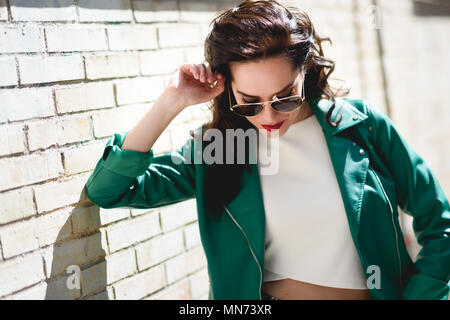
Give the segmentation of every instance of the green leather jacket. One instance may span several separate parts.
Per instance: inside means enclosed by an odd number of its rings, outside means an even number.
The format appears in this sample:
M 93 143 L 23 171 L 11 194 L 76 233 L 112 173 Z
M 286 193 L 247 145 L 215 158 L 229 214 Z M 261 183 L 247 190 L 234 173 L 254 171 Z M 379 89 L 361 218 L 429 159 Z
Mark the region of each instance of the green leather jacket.
M 323 130 L 345 208 L 353 240 L 368 280 L 372 275 L 373 266 L 378 266 L 380 285 L 369 288 L 372 299 L 448 299 L 450 270 L 450 205 L 435 176 L 425 162 L 403 139 L 386 114 L 363 99 L 336 99 L 337 103 L 331 118 L 334 122 L 342 116 L 342 121 L 334 128 L 323 119 L 331 104 L 329 100 L 317 98 L 309 102 Z M 184 151 L 195 153 L 194 138 L 189 138 L 183 146 L 174 151 L 155 156 L 152 149 L 146 153 L 120 149 L 127 132 L 114 134 L 107 143 L 103 154 L 85 185 L 87 194 L 91 201 L 103 208 L 127 207 L 136 208 L 154 208 L 196 198 L 200 236 L 207 261 L 210 284 L 209 299 L 237 299 L 256 300 L 261 299 L 261 291 L 264 277 L 265 215 L 257 164 L 251 164 L 252 175 L 244 170 L 241 192 L 222 209 L 222 219 L 217 223 L 204 209 L 204 165 L 186 162 Z M 397 206 L 413 217 L 413 226 L 417 240 L 422 247 L 414 263 L 407 252 L 399 223 Z M 171 157 L 176 157 L 180 164 L 175 164 Z

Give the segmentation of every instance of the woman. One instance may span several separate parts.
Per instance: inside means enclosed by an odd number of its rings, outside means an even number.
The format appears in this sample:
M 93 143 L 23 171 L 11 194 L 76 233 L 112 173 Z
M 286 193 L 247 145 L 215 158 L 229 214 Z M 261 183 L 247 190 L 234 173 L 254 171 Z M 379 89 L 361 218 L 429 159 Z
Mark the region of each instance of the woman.
M 209 299 L 447 299 L 449 291 L 450 259 L 450 210 L 448 201 L 433 173 L 399 134 L 388 117 L 365 100 L 339 98 L 342 92 L 332 90 L 327 80 L 335 65 L 323 55 L 321 41 L 306 14 L 294 8 L 286 8 L 275 1 L 245 1 L 236 7 L 222 12 L 214 19 L 205 43 L 206 64 L 184 64 L 177 69 L 167 87 L 144 117 L 128 132 L 114 134 L 107 144 L 103 155 L 86 184 L 87 195 L 96 204 L 105 208 L 123 207 L 154 208 L 196 198 L 201 241 L 207 258 L 210 283 Z M 186 107 L 212 100 L 213 119 L 176 151 L 154 156 L 152 146 L 174 117 Z M 211 146 L 219 141 L 211 138 L 212 132 L 226 136 L 227 129 L 239 134 L 253 130 L 258 132 L 258 151 L 263 142 L 279 142 L 274 154 L 280 160 L 275 172 L 263 174 L 263 163 L 247 161 L 254 144 L 245 140 L 245 162 L 236 161 L 241 149 L 220 147 L 211 152 Z M 399 224 L 397 205 L 414 217 L 414 229 L 422 248 L 414 264 L 406 249 Z M 191 161 L 207 154 L 211 157 L 221 155 L 232 162 Z

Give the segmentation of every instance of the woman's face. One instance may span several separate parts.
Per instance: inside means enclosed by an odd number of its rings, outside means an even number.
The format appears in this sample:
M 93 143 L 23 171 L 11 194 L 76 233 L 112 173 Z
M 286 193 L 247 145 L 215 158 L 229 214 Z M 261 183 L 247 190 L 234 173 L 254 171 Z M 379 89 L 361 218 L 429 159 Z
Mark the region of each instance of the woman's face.
M 302 95 L 301 90 L 303 81 L 303 77 L 299 70 L 293 70 L 292 65 L 285 57 L 279 56 L 256 61 L 234 62 L 230 62 L 230 69 L 233 79 L 231 87 L 238 104 L 244 103 L 259 102 L 272 100 L 274 94 L 279 98 L 297 94 Z M 300 121 L 305 112 L 307 101 L 304 101 L 303 106 L 292 111 L 288 112 L 279 112 L 272 108 L 268 103 L 264 104 L 263 110 L 258 115 L 246 117 L 254 126 L 263 132 L 270 138 L 272 132 L 262 125 L 274 125 L 283 122 L 281 126 L 278 130 L 279 137 L 285 134 L 291 124 Z

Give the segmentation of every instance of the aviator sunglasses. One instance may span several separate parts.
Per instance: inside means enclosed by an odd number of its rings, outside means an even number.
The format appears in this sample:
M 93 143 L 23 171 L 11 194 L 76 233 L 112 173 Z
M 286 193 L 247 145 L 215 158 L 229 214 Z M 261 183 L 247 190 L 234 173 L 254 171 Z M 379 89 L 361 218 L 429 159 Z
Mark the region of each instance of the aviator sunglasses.
M 270 103 L 271 107 L 277 111 L 282 112 L 289 112 L 301 107 L 305 99 L 304 92 L 304 80 L 302 83 L 302 95 L 292 95 L 287 97 L 279 98 L 275 95 L 273 96 L 273 100 L 262 102 L 256 102 L 240 104 L 236 104 L 231 107 L 230 88 L 230 84 L 228 87 L 228 93 L 230 109 L 231 111 L 240 116 L 246 117 L 249 116 L 254 116 L 260 113 L 263 109 L 263 105 L 268 102 Z M 296 87 L 296 83 L 291 89 L 291 93 L 294 87 Z

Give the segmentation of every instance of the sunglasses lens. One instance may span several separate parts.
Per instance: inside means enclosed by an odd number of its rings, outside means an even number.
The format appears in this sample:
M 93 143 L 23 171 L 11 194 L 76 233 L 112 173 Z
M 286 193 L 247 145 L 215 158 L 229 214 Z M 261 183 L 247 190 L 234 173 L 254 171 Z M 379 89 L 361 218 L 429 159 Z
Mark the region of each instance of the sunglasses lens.
M 289 112 L 301 106 L 302 102 L 303 102 L 301 97 L 291 97 L 293 98 L 288 98 L 284 100 L 278 101 L 276 101 L 272 103 L 272 107 L 276 110 L 280 112 Z
M 263 107 L 261 104 L 253 104 L 251 105 L 241 105 L 234 108 L 234 111 L 240 115 L 245 116 L 253 116 L 257 114 L 262 111 Z

